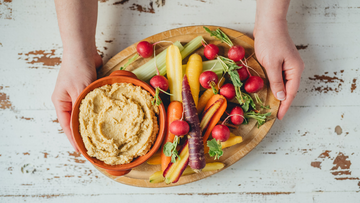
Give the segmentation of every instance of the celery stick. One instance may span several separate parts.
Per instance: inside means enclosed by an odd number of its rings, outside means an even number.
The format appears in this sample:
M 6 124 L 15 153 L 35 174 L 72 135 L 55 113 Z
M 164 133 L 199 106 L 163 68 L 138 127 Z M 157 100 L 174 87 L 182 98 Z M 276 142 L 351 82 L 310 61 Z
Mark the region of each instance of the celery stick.
M 182 59 L 183 59 L 188 56 L 188 55 L 192 53 L 197 49 L 202 46 L 202 43 L 200 43 L 204 40 L 202 36 L 199 36 L 195 38 L 185 45 L 183 50 L 181 52 Z
M 138 68 L 133 71 L 132 71 L 139 79 L 145 81 L 149 81 L 155 74 L 156 76 L 156 69 L 154 63 L 154 59 L 151 59 L 150 61 Z M 179 47 L 181 53 L 182 59 L 183 59 L 192 53 L 197 49 L 202 46 L 202 42 L 203 38 L 202 36 L 198 36 L 192 40 L 183 47 L 178 41 L 173 44 L 178 47 Z M 161 76 L 166 74 L 166 49 L 156 56 L 157 65 Z
M 154 60 L 155 60 L 154 58 L 153 58 L 143 65 L 136 69 L 132 71 L 138 78 L 139 79 L 144 81 L 148 81 L 157 73 Z M 167 49 L 166 49 L 160 53 L 156 56 L 156 60 L 157 66 L 159 70 L 160 73 L 164 73 L 160 75 L 162 75 L 166 74 L 166 55 Z M 173 43 L 176 46 L 182 51 L 184 48 L 179 41 L 177 41 Z

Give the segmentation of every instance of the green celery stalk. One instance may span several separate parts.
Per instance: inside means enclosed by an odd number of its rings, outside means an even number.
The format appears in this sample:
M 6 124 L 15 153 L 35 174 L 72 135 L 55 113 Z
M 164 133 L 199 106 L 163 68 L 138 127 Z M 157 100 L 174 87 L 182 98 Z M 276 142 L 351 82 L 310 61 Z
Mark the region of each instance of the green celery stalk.
M 152 77 L 156 75 L 156 69 L 154 59 L 149 60 L 147 63 L 132 71 L 139 79 L 145 81 L 149 81 Z M 183 47 L 179 41 L 175 42 L 174 45 L 178 47 L 180 50 L 182 58 L 183 59 L 192 53 L 197 49 L 202 46 L 203 37 L 202 36 L 198 36 L 192 40 Z M 165 75 L 166 73 L 166 53 L 167 49 L 166 49 L 156 56 L 156 60 L 160 75 Z
M 155 58 L 153 58 L 143 65 L 136 69 L 132 71 L 138 78 L 139 79 L 143 81 L 149 81 L 152 77 L 156 75 L 157 73 L 155 65 Z M 160 53 L 156 56 L 156 62 L 160 73 L 165 73 L 160 75 L 162 75 L 166 74 L 166 55 L 167 49 L 166 49 Z M 174 42 L 174 45 L 178 47 L 181 52 L 184 48 L 179 41 L 175 41 L 177 42 Z
M 182 59 L 183 59 L 192 53 L 200 47 L 202 46 L 202 41 L 204 40 L 202 36 L 199 36 L 195 38 L 185 45 L 183 50 L 181 52 Z

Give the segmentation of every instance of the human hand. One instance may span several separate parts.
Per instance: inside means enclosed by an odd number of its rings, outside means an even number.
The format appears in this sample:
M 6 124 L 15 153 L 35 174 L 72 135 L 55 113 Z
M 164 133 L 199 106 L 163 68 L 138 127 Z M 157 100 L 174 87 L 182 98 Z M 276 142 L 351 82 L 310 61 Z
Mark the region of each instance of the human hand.
M 277 116 L 280 121 L 284 117 L 296 95 L 300 84 L 301 75 L 304 69 L 304 64 L 288 32 L 286 20 L 281 20 L 277 21 L 267 22 L 265 21 L 256 23 L 254 31 L 255 45 L 255 53 L 258 60 L 262 66 L 266 69 L 270 84 L 271 89 L 274 95 L 281 103 Z
M 71 116 L 72 106 L 75 102 L 79 94 L 92 82 L 97 79 L 96 68 L 102 65 L 102 61 L 101 57 L 97 53 L 90 57 L 82 56 L 84 57 L 79 57 L 79 54 L 69 54 L 63 53 L 63 59 L 56 83 L 55 89 L 52 96 L 52 101 L 55 107 L 57 116 L 60 124 L 64 132 L 72 145 L 77 152 L 78 150 L 73 139 L 72 135 L 72 131 L 70 127 L 70 120 Z

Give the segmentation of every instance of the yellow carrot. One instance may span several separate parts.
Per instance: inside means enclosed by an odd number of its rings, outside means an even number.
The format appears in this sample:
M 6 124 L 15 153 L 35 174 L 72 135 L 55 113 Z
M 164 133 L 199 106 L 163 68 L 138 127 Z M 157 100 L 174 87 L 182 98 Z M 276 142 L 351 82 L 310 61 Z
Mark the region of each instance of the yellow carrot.
M 205 167 L 205 168 L 202 169 L 203 172 L 208 171 L 218 170 L 223 168 L 225 165 L 224 163 L 218 162 L 215 162 L 211 163 L 207 163 Z M 161 171 L 157 171 L 149 177 L 149 182 L 152 183 L 157 183 L 164 182 L 165 180 L 165 178 L 163 176 L 163 172 Z M 184 171 L 182 175 L 182 176 L 187 175 L 194 174 L 195 172 L 188 166 Z
M 197 107 L 199 98 L 200 87 L 199 78 L 203 68 L 202 65 L 202 59 L 200 55 L 195 53 L 196 54 L 192 54 L 189 58 L 186 69 L 186 73 L 189 83 L 191 91 L 195 104 L 196 108 Z
M 167 77 L 169 84 L 170 93 L 172 94 L 170 97 L 170 101 L 182 101 L 182 81 L 183 77 L 182 68 L 182 59 L 179 48 L 174 45 L 170 45 L 167 49 L 166 60 L 166 65 Z
M 204 109 L 206 105 L 209 100 L 214 94 L 212 89 L 207 89 L 201 96 L 198 103 L 197 107 L 198 115 L 202 114 L 201 113 Z M 225 78 L 221 78 L 215 88 L 218 90 L 223 84 L 225 82 Z
M 237 136 L 232 133 L 230 133 L 230 136 L 228 140 L 224 142 L 221 142 L 221 148 L 224 149 L 230 147 L 234 145 L 242 142 L 243 140 L 241 136 Z M 208 153 L 209 152 L 209 148 L 206 146 L 204 146 L 204 153 Z M 158 163 L 160 162 L 159 160 Z

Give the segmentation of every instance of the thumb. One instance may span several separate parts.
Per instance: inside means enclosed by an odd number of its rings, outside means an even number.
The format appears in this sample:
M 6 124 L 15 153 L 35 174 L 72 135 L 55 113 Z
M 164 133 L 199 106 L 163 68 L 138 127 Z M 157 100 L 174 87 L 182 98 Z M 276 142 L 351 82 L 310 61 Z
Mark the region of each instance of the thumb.
M 282 69 L 282 64 L 280 63 L 277 64 L 272 66 L 265 67 L 269 80 L 271 89 L 275 98 L 276 98 L 281 101 L 285 100 L 286 96 L 286 94 L 283 80 Z

